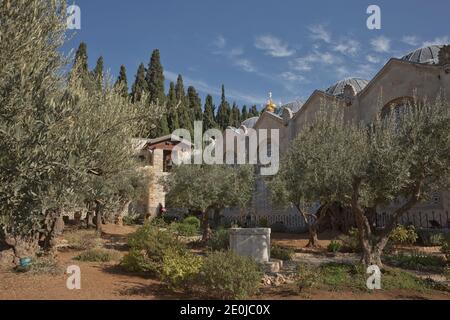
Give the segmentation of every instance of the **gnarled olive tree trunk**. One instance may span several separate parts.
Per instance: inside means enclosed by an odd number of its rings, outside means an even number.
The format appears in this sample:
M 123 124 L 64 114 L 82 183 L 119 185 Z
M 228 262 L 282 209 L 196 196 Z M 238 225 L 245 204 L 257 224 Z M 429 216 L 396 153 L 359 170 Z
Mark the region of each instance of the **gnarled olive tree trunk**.
M 308 228 L 309 240 L 306 247 L 314 248 L 319 247 L 318 238 L 318 227 L 325 217 L 328 209 L 330 205 L 325 205 L 320 208 L 316 214 L 307 213 L 303 210 L 299 204 L 295 204 L 297 209 L 302 216 Z

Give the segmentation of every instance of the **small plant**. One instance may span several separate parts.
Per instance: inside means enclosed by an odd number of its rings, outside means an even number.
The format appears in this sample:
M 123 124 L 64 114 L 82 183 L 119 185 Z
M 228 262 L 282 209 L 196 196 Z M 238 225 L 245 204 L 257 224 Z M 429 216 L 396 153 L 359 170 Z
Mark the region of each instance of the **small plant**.
M 95 231 L 89 230 L 80 230 L 76 231 L 70 232 L 64 234 L 64 237 L 67 241 L 70 247 L 76 250 L 85 250 L 92 249 L 98 247 L 101 243 L 101 239 Z
M 239 256 L 230 251 L 216 251 L 209 254 L 206 258 L 200 270 L 199 281 L 200 286 L 214 298 L 227 299 L 244 299 L 251 295 L 256 293 L 262 278 L 262 274 L 257 263 L 249 258 Z
M 200 220 L 197 217 L 193 216 L 188 216 L 181 222 L 184 224 L 192 225 L 196 227 L 198 229 L 200 228 L 201 224 Z
M 175 231 L 178 235 L 189 237 L 194 236 L 199 234 L 200 224 L 200 220 L 193 216 L 191 216 L 186 218 L 181 222 L 173 222 L 170 226 L 171 229 Z
M 128 254 L 123 257 L 120 262 L 120 266 L 125 270 L 129 272 L 136 273 L 140 273 L 149 272 L 156 275 L 158 268 L 158 264 L 149 259 L 144 252 L 135 250 L 130 250 Z
M 166 282 L 171 289 L 187 289 L 192 281 L 198 274 L 202 265 L 203 259 L 199 256 L 193 254 L 185 250 L 176 250 L 171 248 L 166 251 L 163 260 L 160 276 L 162 281 Z
M 259 221 L 259 227 L 264 228 L 268 228 L 269 226 L 269 224 L 267 218 L 261 218 Z
M 418 230 L 418 238 L 420 243 L 425 246 L 437 246 L 441 245 L 442 240 L 444 236 L 442 231 L 437 230 L 425 229 L 422 229 Z
M 117 251 L 98 248 L 93 248 L 95 249 L 90 249 L 83 252 L 73 259 L 80 261 L 87 262 L 107 262 L 117 260 L 119 259 L 119 254 Z
M 391 232 L 389 236 L 389 241 L 390 241 L 394 244 L 407 244 L 411 245 L 417 242 L 418 236 L 414 226 L 412 225 L 406 227 L 402 225 L 397 225 L 397 227 L 393 230 Z
M 314 268 L 308 264 L 300 263 L 297 267 L 297 272 L 296 283 L 299 291 L 302 292 L 306 289 L 310 289 L 317 285 L 319 283 L 320 275 L 320 274 L 317 270 L 317 268 Z
M 341 250 L 343 246 L 341 242 L 336 240 L 332 240 L 327 247 L 328 252 L 336 253 L 340 251 Z
M 63 273 L 63 271 L 62 267 L 61 267 L 53 256 L 42 256 L 35 259 L 34 259 L 28 269 L 28 273 L 35 275 L 45 274 L 54 275 L 59 275 Z
M 224 250 L 228 250 L 229 248 L 229 232 L 227 229 L 219 228 L 219 229 L 215 230 L 207 244 L 208 248 L 209 248 L 214 251 Z
M 141 217 L 139 214 L 128 214 L 130 215 L 125 215 L 123 218 L 123 224 L 129 226 L 131 226 L 139 224 Z
M 271 253 L 270 251 L 271 258 L 278 259 L 286 261 L 292 260 L 292 258 L 295 252 L 292 248 L 288 248 L 275 245 L 274 244 L 271 248 Z

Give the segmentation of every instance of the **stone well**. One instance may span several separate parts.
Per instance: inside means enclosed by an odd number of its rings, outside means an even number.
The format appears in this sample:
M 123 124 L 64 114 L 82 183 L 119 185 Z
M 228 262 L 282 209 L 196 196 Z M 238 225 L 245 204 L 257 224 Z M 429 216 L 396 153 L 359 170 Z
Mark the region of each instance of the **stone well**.
M 231 228 L 230 231 L 230 249 L 238 255 L 250 257 L 260 263 L 265 263 L 269 262 L 270 256 L 270 238 L 271 228 Z

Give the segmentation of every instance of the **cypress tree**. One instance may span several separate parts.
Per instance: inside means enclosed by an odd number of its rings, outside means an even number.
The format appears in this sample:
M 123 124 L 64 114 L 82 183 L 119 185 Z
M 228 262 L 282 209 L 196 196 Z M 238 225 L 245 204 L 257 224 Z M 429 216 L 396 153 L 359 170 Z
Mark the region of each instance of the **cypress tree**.
M 205 102 L 203 116 L 203 130 L 205 131 L 209 129 L 216 128 L 217 128 L 217 123 L 216 123 L 214 115 L 215 111 L 215 107 L 213 103 L 213 99 L 211 95 L 208 94 L 206 97 Z
M 141 63 L 138 68 L 134 83 L 132 87 L 132 93 L 131 91 L 132 101 L 134 102 L 142 101 L 141 100 L 143 93 L 147 91 L 148 90 L 147 83 L 145 80 L 145 68 L 144 64 Z
M 179 120 L 177 106 L 178 108 L 178 101 L 176 96 L 175 85 L 173 82 L 171 82 L 167 98 L 167 121 L 170 132 L 173 132 L 174 130 L 179 128 Z
M 148 87 L 149 95 L 150 102 L 155 103 L 158 101 L 161 106 L 165 103 L 165 99 L 164 80 L 165 80 L 163 72 L 163 68 L 160 61 L 160 53 L 158 49 L 155 49 L 152 53 L 151 57 L 145 78 Z
M 92 72 L 92 78 L 95 84 L 98 89 L 102 89 L 103 85 L 104 73 L 104 60 L 102 56 L 100 56 L 97 61 L 94 69 Z
M 188 106 L 191 116 L 192 122 L 195 121 L 201 121 L 202 119 L 202 111 L 201 100 L 196 90 L 192 85 L 188 89 L 187 98 L 188 102 Z
M 241 122 L 246 120 L 246 118 L 247 120 L 249 116 L 248 115 L 247 107 L 245 104 L 242 108 L 241 118 Z
M 240 111 L 235 102 L 234 102 L 231 110 L 229 118 L 228 125 L 236 128 L 240 126 Z
M 81 42 L 76 52 L 75 56 L 74 65 L 78 66 L 78 69 L 81 73 L 88 74 L 88 63 L 87 46 L 85 42 Z
M 115 84 L 116 87 L 119 86 L 122 93 L 122 95 L 124 98 L 128 97 L 128 83 L 127 78 L 126 69 L 124 65 L 121 65 L 119 75 Z
M 258 117 L 259 115 L 259 111 L 257 109 L 256 105 L 253 105 L 250 110 L 249 115 L 249 117 Z
M 226 99 L 224 85 L 222 85 L 222 88 L 221 103 L 219 106 L 217 114 L 216 121 L 219 127 L 223 130 L 229 125 L 229 121 L 230 113 L 231 112 L 229 104 Z
M 178 75 L 177 82 L 175 86 L 175 93 L 178 106 L 177 111 L 179 124 L 179 128 L 182 128 L 188 130 L 192 133 L 193 131 L 193 127 L 188 107 L 188 103 L 187 98 L 185 93 L 183 80 L 181 75 Z

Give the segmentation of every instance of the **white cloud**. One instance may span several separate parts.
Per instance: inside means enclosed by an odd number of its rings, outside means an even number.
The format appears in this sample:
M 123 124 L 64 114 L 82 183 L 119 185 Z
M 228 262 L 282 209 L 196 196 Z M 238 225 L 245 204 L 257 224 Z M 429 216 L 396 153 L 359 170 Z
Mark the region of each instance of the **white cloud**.
M 264 35 L 258 36 L 255 40 L 255 47 L 259 49 L 263 50 L 269 55 L 275 57 L 286 57 L 291 56 L 295 53 L 294 49 L 289 48 L 288 44 L 277 38 L 271 35 Z
M 327 43 L 330 43 L 331 41 L 331 33 L 325 29 L 324 25 L 318 24 L 319 25 L 315 25 L 311 26 L 308 28 L 311 33 L 311 38 L 315 40 L 321 40 Z
M 384 36 L 380 36 L 371 40 L 371 44 L 373 48 L 374 51 L 382 53 L 386 53 L 390 52 L 390 46 L 391 40 L 388 38 Z
M 406 35 L 408 36 L 403 36 L 401 41 L 406 44 L 412 46 L 418 46 L 420 42 L 418 37 L 413 35 Z
M 241 47 L 227 48 L 226 45 L 226 40 L 220 36 L 214 41 L 216 49 L 212 52 L 214 54 L 226 57 L 232 64 L 237 67 L 246 72 L 257 72 L 257 69 L 249 59 L 243 57 L 245 51 Z
M 226 88 L 226 94 L 229 99 L 234 100 L 240 101 L 251 104 L 259 104 L 263 103 L 268 99 L 264 96 L 260 96 L 246 93 L 237 90 Z M 220 96 L 221 92 L 220 86 L 214 87 L 201 80 L 194 79 L 184 76 L 183 77 L 185 84 L 194 86 L 197 90 L 201 92 L 206 94 L 210 94 Z M 164 77 L 170 81 L 176 81 L 178 74 L 167 70 L 164 70 Z
M 447 44 L 450 42 L 449 38 L 450 40 L 449 36 L 443 36 L 441 37 L 437 37 L 434 39 L 430 41 L 427 41 L 423 42 L 422 46 L 424 47 L 434 45 L 438 45 Z
M 366 56 L 366 60 L 371 63 L 375 63 L 375 64 L 380 62 L 381 60 L 378 56 L 370 55 L 370 54 Z
M 345 55 L 350 55 L 354 56 L 360 49 L 360 43 L 357 41 L 353 39 L 343 39 L 333 47 L 333 50 Z
M 296 58 L 290 62 L 291 67 L 298 71 L 308 71 L 312 70 L 314 64 L 323 64 L 327 65 L 338 64 L 342 62 L 340 58 L 333 54 L 329 52 L 321 52 L 315 49 L 313 52 L 303 57 Z
M 255 72 L 257 71 L 256 67 L 253 64 L 249 59 L 242 58 L 238 58 L 233 61 L 233 64 L 238 67 L 239 67 L 243 70 L 250 73 Z
M 221 34 L 214 39 L 212 43 L 216 48 L 223 49 L 226 45 L 226 40 Z
M 292 73 L 294 72 L 287 71 L 280 74 L 280 77 L 284 80 L 293 82 L 298 81 L 304 81 L 305 79 L 306 78 L 301 75 L 297 74 Z

